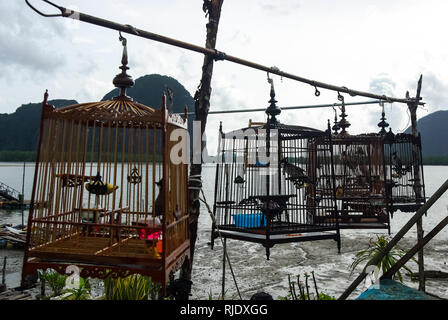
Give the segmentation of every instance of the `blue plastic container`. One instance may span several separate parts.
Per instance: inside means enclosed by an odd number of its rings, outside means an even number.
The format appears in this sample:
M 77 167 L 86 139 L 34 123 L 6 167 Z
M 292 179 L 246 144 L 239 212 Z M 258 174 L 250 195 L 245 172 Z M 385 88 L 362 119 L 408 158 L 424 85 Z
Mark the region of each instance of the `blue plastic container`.
M 252 214 L 237 214 L 233 215 L 233 219 L 235 224 L 237 227 L 246 228 L 258 228 L 266 226 L 266 217 L 261 213 L 254 213 Z

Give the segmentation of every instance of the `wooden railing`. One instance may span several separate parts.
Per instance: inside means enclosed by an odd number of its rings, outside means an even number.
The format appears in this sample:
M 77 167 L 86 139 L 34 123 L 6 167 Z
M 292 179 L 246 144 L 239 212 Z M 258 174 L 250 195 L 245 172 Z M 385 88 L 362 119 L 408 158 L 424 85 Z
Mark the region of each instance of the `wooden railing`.
M 446 180 L 438 190 L 429 198 L 427 202 L 420 207 L 414 215 L 388 243 L 383 251 L 378 252 L 366 265 L 363 269 L 361 273 L 344 292 L 338 299 L 343 300 L 347 298 L 367 276 L 367 267 L 371 265 L 377 265 L 381 260 L 404 236 L 412 227 L 427 211 L 448 189 L 448 180 Z M 442 229 L 448 224 L 448 219 L 445 218 L 425 237 L 419 241 L 411 250 L 391 267 L 382 277 L 383 278 L 390 277 L 402 266 L 419 250 Z

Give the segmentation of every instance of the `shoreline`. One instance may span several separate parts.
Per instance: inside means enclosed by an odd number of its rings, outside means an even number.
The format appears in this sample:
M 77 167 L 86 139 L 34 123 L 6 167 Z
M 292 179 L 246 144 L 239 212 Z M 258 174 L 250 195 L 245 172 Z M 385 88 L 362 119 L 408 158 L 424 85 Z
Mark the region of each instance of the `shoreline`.
M 288 273 L 295 282 L 297 274 L 303 276 L 304 272 L 310 273 L 314 271 L 319 291 L 338 298 L 363 268 L 364 263 L 357 267 L 354 273 L 350 276 L 349 267 L 358 251 L 367 248 L 369 239 L 341 234 L 342 245 L 341 254 L 337 253 L 336 242 L 329 240 L 278 245 L 272 247 L 271 260 L 267 261 L 265 255 L 265 249 L 261 245 L 242 242 L 236 240 L 227 242 L 228 251 L 242 297 L 247 301 L 255 292 L 264 291 L 272 295 L 275 301 L 288 294 Z M 203 231 L 198 242 L 192 278 L 193 284 L 190 300 L 208 300 L 210 292 L 215 300 L 221 293 L 222 257 L 221 245 L 218 241 L 212 251 L 208 244 L 209 237 Z M 425 247 L 425 270 L 448 272 L 448 256 L 445 254 L 448 248 L 448 241 L 435 239 Z M 23 250 L 7 249 L 1 249 L 0 257 L 8 256 L 6 275 L 6 283 L 8 288 L 14 288 L 20 285 L 21 268 L 23 260 Z M 448 300 L 448 279 L 426 279 L 426 292 Z M 226 274 L 226 299 L 238 299 L 234 283 L 229 270 Z M 406 250 L 412 247 L 416 241 L 411 236 L 400 241 L 398 246 Z M 403 272 L 403 284 L 416 289 L 419 281 L 412 281 L 410 277 Z M 350 295 L 349 299 L 354 299 L 368 288 L 362 282 L 355 291 Z M 101 291 L 101 280 L 94 280 L 92 283 L 95 291 Z M 417 263 L 407 263 L 411 270 L 417 272 Z M 37 295 L 40 289 L 36 287 L 33 291 Z

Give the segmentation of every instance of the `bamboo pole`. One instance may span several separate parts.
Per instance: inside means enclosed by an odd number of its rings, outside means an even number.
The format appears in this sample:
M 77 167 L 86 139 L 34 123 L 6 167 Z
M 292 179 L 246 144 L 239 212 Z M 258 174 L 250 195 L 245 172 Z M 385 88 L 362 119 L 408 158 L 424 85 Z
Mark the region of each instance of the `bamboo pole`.
M 428 200 L 427 202 L 420 207 L 414 215 L 391 240 L 386 246 L 383 251 L 376 254 L 366 265 L 360 274 L 338 299 L 339 300 L 343 300 L 347 298 L 356 288 L 362 280 L 363 281 L 367 274 L 365 269 L 370 265 L 376 265 L 403 237 L 411 228 L 426 212 L 448 189 L 448 178 L 439 188 Z
M 381 278 L 390 278 L 405 264 L 418 252 L 436 235 L 448 224 L 448 215 L 440 222 L 424 237 L 401 258 L 385 273 L 383 274 Z M 419 276 L 420 278 L 420 273 Z
M 211 46 L 202 47 L 136 28 L 128 24 L 125 25 L 86 14 L 52 4 L 62 12 L 58 15 L 46 15 L 39 11 L 27 1 L 26 2 L 34 11 L 43 16 L 48 17 L 56 17 L 54 16 L 69 18 L 122 32 L 174 46 L 204 54 L 206 56 L 205 59 L 211 61 L 224 60 L 277 75 L 286 78 L 308 84 L 316 88 L 321 88 L 338 92 L 339 93 L 346 93 L 352 96 L 361 96 L 393 102 L 406 103 L 413 102 L 406 98 L 404 99 L 375 94 L 347 88 L 309 79 L 279 70 L 277 67 L 269 67 L 233 56 L 224 53 L 215 49 L 215 45 Z M 211 0 L 211 11 L 209 15 L 210 21 L 214 21 L 218 24 L 220 12 L 223 0 Z M 216 12 L 215 8 L 219 8 L 218 16 L 212 17 Z M 421 101 L 417 104 L 424 104 Z

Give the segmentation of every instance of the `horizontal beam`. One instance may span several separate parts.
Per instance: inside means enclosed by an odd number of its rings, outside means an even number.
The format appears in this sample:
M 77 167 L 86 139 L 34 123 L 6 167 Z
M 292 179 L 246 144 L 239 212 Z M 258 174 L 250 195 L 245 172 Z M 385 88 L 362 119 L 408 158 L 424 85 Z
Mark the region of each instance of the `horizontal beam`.
M 163 43 L 214 57 L 215 61 L 224 60 L 263 71 L 293 80 L 308 84 L 316 88 L 321 88 L 338 92 L 339 94 L 346 93 L 352 96 L 360 96 L 392 102 L 423 105 L 424 103 L 416 99 L 407 97 L 405 98 L 398 98 L 350 89 L 346 87 L 329 84 L 322 82 L 309 79 L 286 72 L 282 71 L 276 67 L 269 67 L 230 55 L 215 49 L 210 49 L 174 39 L 136 28 L 127 24 L 125 25 L 86 14 L 62 7 L 54 4 L 49 1 L 43 1 L 61 10 L 61 14 L 57 15 L 50 15 L 44 14 L 35 8 L 26 0 L 26 3 L 35 11 L 41 15 L 47 17 L 53 17 L 58 16 L 77 20 L 122 32 Z
M 331 104 L 323 104 L 311 105 L 295 106 L 281 107 L 282 111 L 302 109 L 326 108 L 333 107 L 337 107 L 342 106 L 342 103 L 335 103 Z M 238 109 L 209 111 L 208 114 L 219 114 L 240 113 L 257 112 L 266 111 L 266 108 L 253 108 L 251 109 Z M 344 103 L 345 106 L 357 105 L 378 104 L 386 101 L 383 100 L 375 100 L 372 101 Z M 194 115 L 196 112 L 187 112 L 188 115 Z M 177 113 L 182 115 L 185 113 Z

